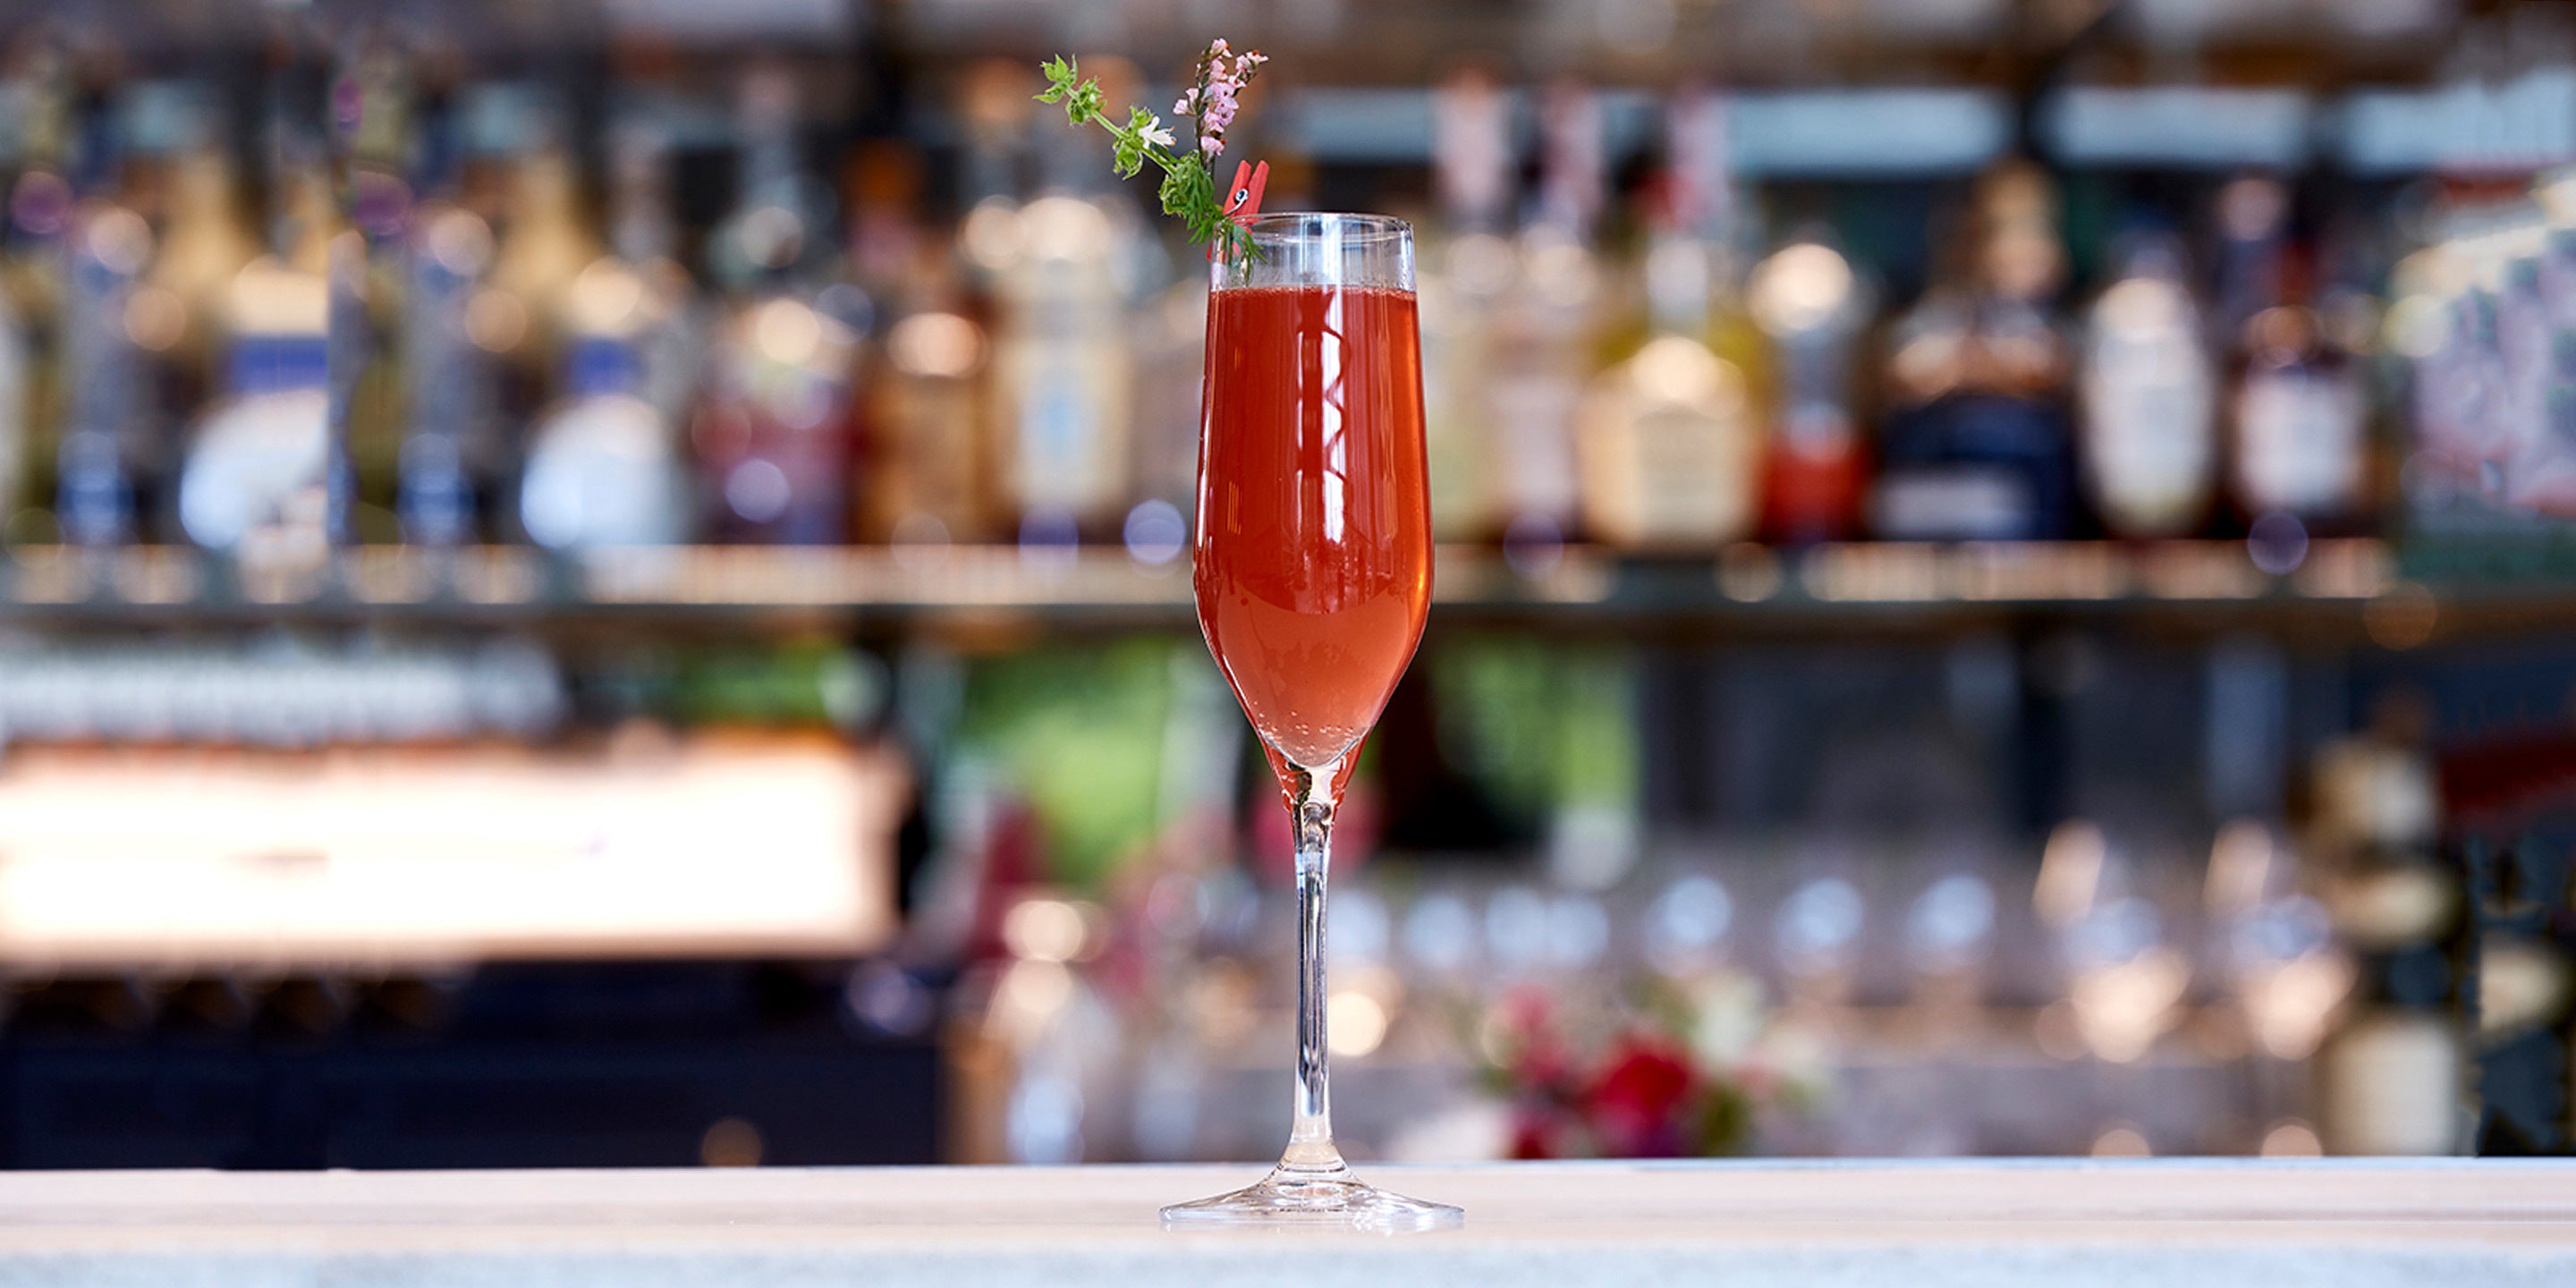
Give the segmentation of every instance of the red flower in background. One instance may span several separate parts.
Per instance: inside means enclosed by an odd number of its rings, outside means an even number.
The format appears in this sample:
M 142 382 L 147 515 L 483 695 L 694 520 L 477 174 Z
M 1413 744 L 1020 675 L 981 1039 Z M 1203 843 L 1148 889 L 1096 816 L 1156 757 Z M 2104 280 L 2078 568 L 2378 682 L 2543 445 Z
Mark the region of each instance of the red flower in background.
M 1505 1074 L 1512 1085 L 1546 1095 L 1553 1094 L 1574 1080 L 1574 1055 L 1554 1024 L 1553 1000 L 1544 990 L 1525 986 L 1514 990 L 1501 999 L 1500 1020 L 1505 1041 Z
M 1573 1016 L 1570 1003 L 1533 984 L 1504 989 L 1481 1013 L 1475 1039 L 1486 1061 L 1480 1073 L 1487 1090 L 1507 1113 L 1508 1138 L 1497 1143 L 1513 1158 L 1724 1156 L 1751 1148 L 1757 1118 L 1776 1103 L 1798 1110 L 1799 1087 L 1772 1064 L 1703 1063 L 1687 1035 L 1697 1031 L 1699 1012 L 1691 995 L 1644 995 L 1606 1016 Z M 1597 1034 L 1610 1038 L 1599 1044 L 1580 1039 Z
M 1583 1109 L 1610 1155 L 1670 1157 L 1690 1152 L 1696 1143 L 1686 1120 L 1698 1081 L 1685 1053 L 1665 1041 L 1633 1034 L 1613 1049 L 1600 1074 L 1584 1092 Z
M 1563 1157 L 1559 1141 L 1560 1127 L 1555 1115 L 1533 1108 L 1525 1108 L 1513 1116 L 1512 1132 L 1507 1156 L 1514 1160 L 1542 1160 Z

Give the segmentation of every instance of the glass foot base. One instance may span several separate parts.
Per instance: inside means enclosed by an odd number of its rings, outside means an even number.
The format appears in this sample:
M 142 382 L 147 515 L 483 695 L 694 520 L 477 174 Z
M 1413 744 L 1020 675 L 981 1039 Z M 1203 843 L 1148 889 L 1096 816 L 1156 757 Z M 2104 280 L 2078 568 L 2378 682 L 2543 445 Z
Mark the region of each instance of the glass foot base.
M 1465 1222 L 1463 1209 L 1411 1198 L 1362 1184 L 1345 1165 L 1325 1170 L 1303 1170 L 1280 1166 L 1258 1184 L 1226 1194 L 1161 1209 L 1165 1227 L 1192 1228 L 1279 1226 L 1328 1226 L 1379 1232 L 1413 1232 L 1458 1228 Z

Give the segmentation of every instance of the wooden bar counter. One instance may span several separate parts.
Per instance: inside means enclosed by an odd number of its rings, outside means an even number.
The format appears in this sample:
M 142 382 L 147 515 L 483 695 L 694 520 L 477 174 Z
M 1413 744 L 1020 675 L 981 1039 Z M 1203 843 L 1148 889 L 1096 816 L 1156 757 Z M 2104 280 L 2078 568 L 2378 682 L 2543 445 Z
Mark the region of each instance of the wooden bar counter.
M 1915 1163 L 1819 1162 L 1527 1164 L 1364 1169 L 1381 1184 L 1466 1207 L 1464 1230 L 1396 1236 L 1337 1231 L 1214 1233 L 1163 1230 L 1156 1206 L 1253 1180 L 1258 1166 L 353 1173 L 86 1172 L 0 1174 L 0 1285 L 246 1285 L 258 1288 L 430 1288 L 435 1285 L 681 1288 L 889 1285 L 1212 1288 L 1254 1284 L 1546 1288 L 1569 1284 L 2037 1288 L 2399 1288 L 2576 1285 L 2576 1162 L 1966 1161 Z

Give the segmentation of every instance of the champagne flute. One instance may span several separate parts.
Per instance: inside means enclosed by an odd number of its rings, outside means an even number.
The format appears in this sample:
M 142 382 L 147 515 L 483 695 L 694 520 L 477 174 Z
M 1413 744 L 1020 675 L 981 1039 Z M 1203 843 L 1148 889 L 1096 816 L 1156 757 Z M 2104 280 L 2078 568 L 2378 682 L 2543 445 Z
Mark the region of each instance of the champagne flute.
M 1245 220 L 1254 252 L 1219 256 L 1212 262 L 1194 572 L 1198 617 L 1212 653 L 1260 738 L 1292 816 L 1300 932 L 1296 1078 L 1290 1143 L 1267 1178 L 1240 1191 L 1162 1209 L 1167 1224 L 1331 1224 L 1379 1230 L 1435 1229 L 1462 1223 L 1461 1209 L 1395 1195 L 1360 1183 L 1335 1147 L 1330 1124 L 1326 1033 L 1325 894 L 1333 816 L 1361 744 L 1415 652 L 1427 615 L 1432 561 L 1411 227 L 1376 215 L 1280 213 Z

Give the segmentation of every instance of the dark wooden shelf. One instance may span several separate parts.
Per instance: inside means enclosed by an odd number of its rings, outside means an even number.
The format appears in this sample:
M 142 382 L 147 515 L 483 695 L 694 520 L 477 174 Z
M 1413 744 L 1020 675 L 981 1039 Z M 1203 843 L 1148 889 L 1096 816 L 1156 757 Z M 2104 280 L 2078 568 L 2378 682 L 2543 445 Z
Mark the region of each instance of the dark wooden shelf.
M 168 628 L 263 624 L 542 625 L 588 621 L 689 623 L 753 631 L 781 624 L 905 628 L 943 623 L 1186 628 L 1191 618 L 1186 558 L 1150 565 L 1114 548 L 744 547 L 625 549 L 564 561 L 527 548 L 353 548 L 301 563 L 237 562 L 182 548 L 19 548 L 0 561 L 0 620 L 32 625 Z M 1847 543 L 1790 551 L 1744 544 L 1697 557 L 1627 558 L 1580 545 L 1536 554 L 1444 546 L 1435 580 L 1435 619 L 1578 631 L 1658 626 L 1716 631 L 1903 631 L 1999 617 L 2152 618 L 2224 628 L 2282 622 L 2333 624 L 2399 647 L 2477 622 L 2576 622 L 2576 587 L 2547 582 L 2423 584 L 2405 579 L 2390 547 L 2373 539 L 2319 540 L 2295 568 L 2267 573 L 2239 542 Z

